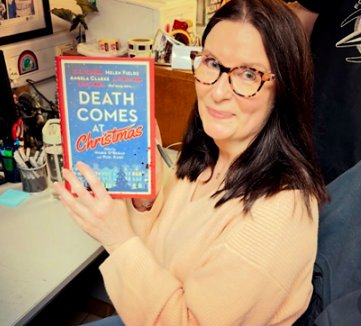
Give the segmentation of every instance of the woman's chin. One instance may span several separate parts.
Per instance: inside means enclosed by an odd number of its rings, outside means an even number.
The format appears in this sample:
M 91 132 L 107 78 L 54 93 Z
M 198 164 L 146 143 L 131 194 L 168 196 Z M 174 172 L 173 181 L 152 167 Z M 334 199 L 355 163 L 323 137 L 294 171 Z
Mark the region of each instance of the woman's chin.
M 226 140 L 230 138 L 231 136 L 230 130 L 226 130 L 225 128 L 218 128 L 212 127 L 210 128 L 206 128 L 205 131 L 207 135 L 216 141 L 217 140 Z

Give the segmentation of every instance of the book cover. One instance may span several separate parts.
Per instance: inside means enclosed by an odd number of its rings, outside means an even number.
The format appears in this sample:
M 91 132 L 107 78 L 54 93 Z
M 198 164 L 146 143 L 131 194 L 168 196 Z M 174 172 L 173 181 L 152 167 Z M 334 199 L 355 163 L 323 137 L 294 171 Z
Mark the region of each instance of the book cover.
M 77 170 L 75 164 L 79 161 L 86 163 L 93 169 L 105 187 L 113 198 L 128 197 L 141 197 L 154 196 L 155 188 L 155 123 L 154 100 L 154 61 L 150 58 L 109 58 L 66 56 L 56 56 L 56 71 L 64 161 L 64 167 L 72 169 L 88 188 L 88 186 Z

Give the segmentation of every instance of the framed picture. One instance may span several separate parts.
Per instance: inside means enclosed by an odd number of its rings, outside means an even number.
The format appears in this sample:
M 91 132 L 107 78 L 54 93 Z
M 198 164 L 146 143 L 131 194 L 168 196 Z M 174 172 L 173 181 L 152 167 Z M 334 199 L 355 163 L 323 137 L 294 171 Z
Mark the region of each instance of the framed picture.
M 49 4 L 49 0 L 0 0 L 0 45 L 3 45 L 33 38 L 50 34 L 52 34 L 52 27 Z
M 197 25 L 202 26 L 206 25 L 205 24 L 205 0 L 197 0 L 197 21 Z

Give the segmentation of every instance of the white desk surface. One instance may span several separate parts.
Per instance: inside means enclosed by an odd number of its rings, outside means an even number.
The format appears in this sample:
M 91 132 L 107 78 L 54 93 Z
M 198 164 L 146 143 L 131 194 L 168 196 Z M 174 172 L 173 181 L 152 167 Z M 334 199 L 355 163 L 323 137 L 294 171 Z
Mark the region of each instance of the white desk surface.
M 52 298 L 104 250 L 101 246 L 79 228 L 66 211 L 59 200 L 53 198 L 49 189 L 40 193 L 35 193 L 19 207 L 13 208 L 0 205 L 0 326 L 22 325 L 27 322 L 49 302 Z M 0 193 L 9 188 L 21 189 L 21 184 L 5 184 L 0 187 Z

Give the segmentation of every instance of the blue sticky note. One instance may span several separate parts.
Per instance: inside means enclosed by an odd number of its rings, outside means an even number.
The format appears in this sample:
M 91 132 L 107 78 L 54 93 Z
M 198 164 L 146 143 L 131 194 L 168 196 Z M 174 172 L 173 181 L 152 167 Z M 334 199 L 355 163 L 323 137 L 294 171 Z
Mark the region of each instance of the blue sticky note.
M 30 195 L 30 194 L 25 192 L 13 189 L 9 189 L 5 191 L 0 195 L 0 205 L 8 206 L 12 207 L 16 207 L 18 206 L 26 200 Z

